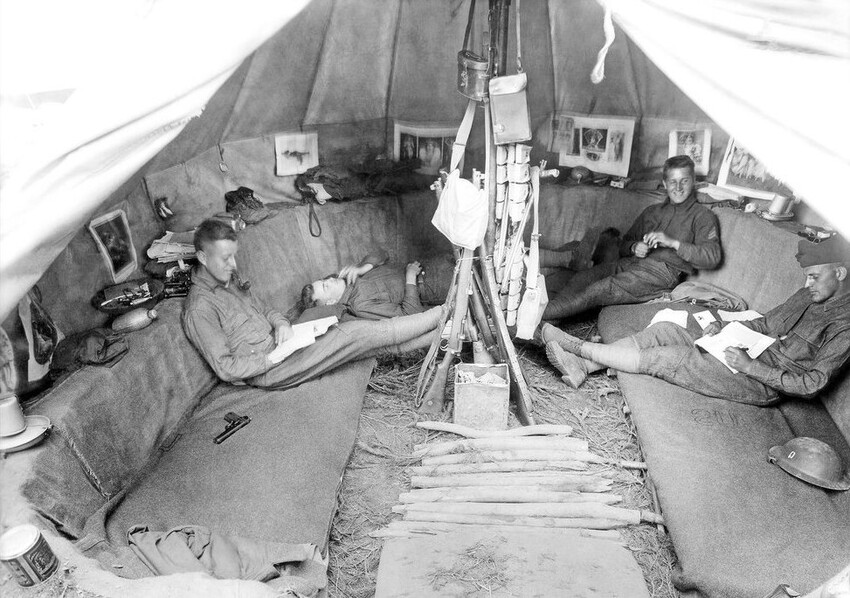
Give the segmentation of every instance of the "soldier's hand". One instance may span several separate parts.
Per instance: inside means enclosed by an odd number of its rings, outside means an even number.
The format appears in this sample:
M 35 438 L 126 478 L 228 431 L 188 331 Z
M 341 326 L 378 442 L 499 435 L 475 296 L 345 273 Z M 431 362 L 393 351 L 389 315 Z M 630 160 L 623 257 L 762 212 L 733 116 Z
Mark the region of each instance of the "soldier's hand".
M 753 360 L 743 349 L 730 346 L 725 349 L 724 356 L 727 364 L 731 367 L 741 372 L 747 373 Z
M 653 248 L 658 247 L 664 247 L 678 249 L 679 241 L 669 236 L 661 231 L 653 231 L 645 235 L 644 239 L 649 246 Z
M 704 330 L 702 336 L 712 336 L 720 332 L 723 326 L 721 322 L 717 321 L 712 321 Z
M 650 250 L 650 246 L 646 243 L 642 241 L 637 241 L 633 246 L 633 253 L 636 257 L 641 258 L 645 258 L 649 254 Z
M 416 261 L 407 264 L 406 273 L 405 277 L 407 284 L 416 284 L 416 279 L 418 275 L 422 270 L 420 262 Z
M 275 330 L 275 341 L 276 345 L 278 345 L 294 336 L 294 332 L 289 322 L 284 322 L 276 325 Z
M 353 284 L 359 277 L 368 272 L 374 267 L 372 264 L 365 264 L 361 265 L 347 265 L 342 268 L 339 273 L 339 277 L 345 279 L 347 284 Z

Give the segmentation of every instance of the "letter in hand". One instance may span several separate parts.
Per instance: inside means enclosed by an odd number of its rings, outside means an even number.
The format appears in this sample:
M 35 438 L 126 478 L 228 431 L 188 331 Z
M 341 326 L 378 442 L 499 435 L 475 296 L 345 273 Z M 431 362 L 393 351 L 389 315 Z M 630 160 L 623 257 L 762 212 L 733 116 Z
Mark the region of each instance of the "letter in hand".
M 658 247 L 665 247 L 677 250 L 679 246 L 679 241 L 669 236 L 661 231 L 653 231 L 644 235 L 643 241 L 648 244 L 651 249 L 654 249 Z
M 748 373 L 749 366 L 753 361 L 744 348 L 731 346 L 725 349 L 724 354 L 726 363 L 731 367 L 741 372 Z

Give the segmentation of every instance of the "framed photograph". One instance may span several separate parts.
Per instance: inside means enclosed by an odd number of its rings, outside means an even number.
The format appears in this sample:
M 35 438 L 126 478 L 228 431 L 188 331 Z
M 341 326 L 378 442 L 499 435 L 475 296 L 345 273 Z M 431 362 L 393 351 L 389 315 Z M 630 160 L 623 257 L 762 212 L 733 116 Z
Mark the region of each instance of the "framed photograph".
M 772 201 L 778 197 L 789 198 L 793 197 L 794 192 L 780 180 L 770 174 L 762 163 L 741 145 L 730 137 L 722 162 L 717 184 L 751 198 Z
M 98 217 L 91 221 L 88 227 L 96 242 L 114 282 L 123 282 L 137 267 L 137 259 L 126 214 L 123 210 L 118 209 Z
M 303 173 L 319 164 L 318 153 L 318 135 L 315 131 L 307 133 L 287 133 L 275 135 L 275 148 L 276 176 L 290 176 Z
M 394 146 L 393 155 L 395 161 L 407 161 L 416 158 L 420 159 L 420 166 L 415 171 L 422 174 L 437 176 L 441 168 L 449 169 L 452 148 L 459 127 L 447 127 L 411 124 L 397 121 L 394 126 Z M 463 168 L 463 159 L 458 167 Z
M 575 122 L 572 116 L 557 114 L 553 116 L 552 125 L 552 135 L 549 150 L 555 152 L 565 151 L 568 155 L 578 155 L 578 149 L 574 144 L 574 139 L 573 135 Z
M 559 165 L 570 167 L 583 166 L 595 172 L 619 176 L 628 176 L 635 122 L 635 118 L 630 117 L 586 115 L 566 113 L 558 113 L 553 116 L 550 150 L 559 154 Z
M 670 131 L 669 137 L 668 156 L 687 155 L 694 161 L 696 175 L 706 176 L 709 171 L 709 167 L 711 144 L 711 128 L 694 129 L 679 129 Z

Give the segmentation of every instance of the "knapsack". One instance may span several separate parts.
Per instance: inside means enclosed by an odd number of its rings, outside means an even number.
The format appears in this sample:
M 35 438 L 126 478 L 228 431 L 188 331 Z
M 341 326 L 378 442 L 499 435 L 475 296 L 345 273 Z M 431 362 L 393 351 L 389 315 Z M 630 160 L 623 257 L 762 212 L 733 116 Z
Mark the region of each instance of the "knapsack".
M 74 371 L 86 365 L 103 365 L 110 367 L 119 361 L 129 349 L 128 344 L 124 336 L 106 328 L 95 328 L 72 335 L 62 340 L 56 347 L 50 367 L 50 374 L 53 379 L 57 378 L 62 374 Z

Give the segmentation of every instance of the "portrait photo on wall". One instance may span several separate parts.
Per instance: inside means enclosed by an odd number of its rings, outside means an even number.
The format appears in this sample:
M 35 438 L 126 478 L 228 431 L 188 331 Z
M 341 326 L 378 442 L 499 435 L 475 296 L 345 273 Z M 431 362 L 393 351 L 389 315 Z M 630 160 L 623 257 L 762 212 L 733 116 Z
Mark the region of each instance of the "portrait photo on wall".
M 88 227 L 94 238 L 114 282 L 123 282 L 137 267 L 137 258 L 126 213 L 122 210 L 118 209 L 98 217 L 91 221 Z
M 415 171 L 421 174 L 437 176 L 441 168 L 449 170 L 452 147 L 457 134 L 457 127 L 450 127 L 423 125 L 408 123 L 396 122 L 394 126 L 394 148 L 393 152 L 394 160 L 402 162 L 418 159 L 421 163 Z M 461 171 L 463 162 L 461 161 Z
M 729 188 L 747 197 L 771 201 L 779 197 L 790 198 L 794 196 L 794 192 L 782 181 L 770 174 L 764 164 L 734 139 L 730 137 L 723 159 L 718 177 L 718 186 Z
M 634 131 L 635 119 L 630 117 L 587 115 L 567 113 L 558 113 L 553 116 L 550 143 L 550 151 L 559 153 L 559 166 L 575 167 L 583 166 L 595 172 L 619 176 L 627 176 L 629 168 Z
M 669 137 L 668 156 L 687 155 L 695 162 L 695 175 L 708 176 L 711 145 L 711 128 L 694 128 L 692 129 L 678 129 L 670 131 Z
M 319 165 L 318 150 L 318 135 L 315 131 L 307 133 L 284 133 L 275 135 L 276 176 L 290 176 L 304 173 L 309 169 Z

